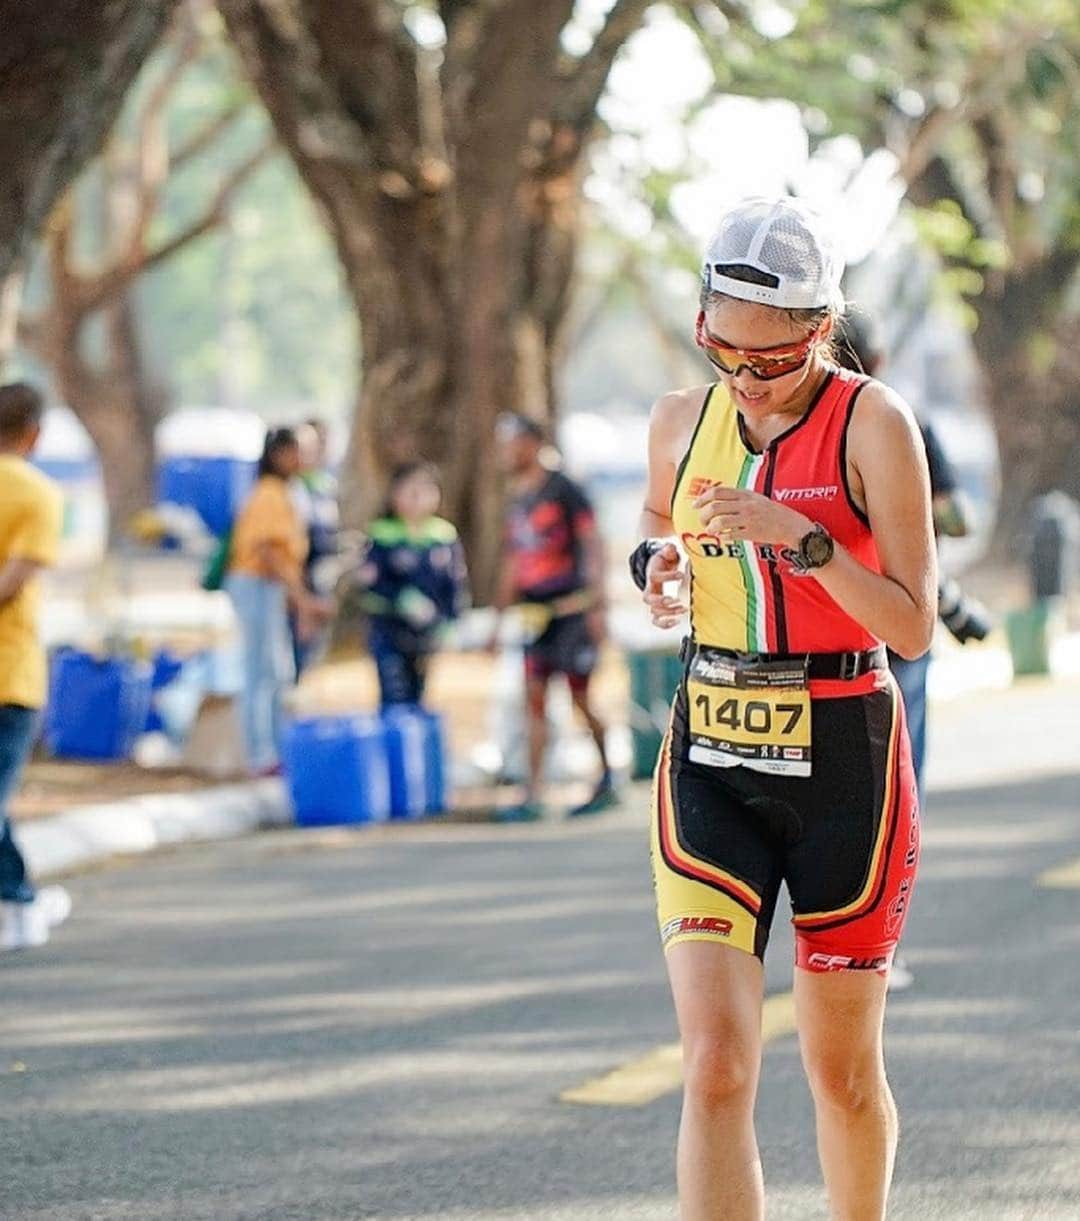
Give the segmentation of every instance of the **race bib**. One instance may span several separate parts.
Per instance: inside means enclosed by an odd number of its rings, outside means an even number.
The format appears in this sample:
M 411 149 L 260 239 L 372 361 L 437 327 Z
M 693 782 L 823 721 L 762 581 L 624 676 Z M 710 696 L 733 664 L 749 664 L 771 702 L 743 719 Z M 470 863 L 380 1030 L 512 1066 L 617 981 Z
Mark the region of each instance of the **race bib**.
M 720 767 L 740 766 L 772 774 L 806 777 L 811 775 L 812 709 L 805 661 L 761 661 L 731 656 L 700 648 L 691 663 L 687 679 L 691 762 Z

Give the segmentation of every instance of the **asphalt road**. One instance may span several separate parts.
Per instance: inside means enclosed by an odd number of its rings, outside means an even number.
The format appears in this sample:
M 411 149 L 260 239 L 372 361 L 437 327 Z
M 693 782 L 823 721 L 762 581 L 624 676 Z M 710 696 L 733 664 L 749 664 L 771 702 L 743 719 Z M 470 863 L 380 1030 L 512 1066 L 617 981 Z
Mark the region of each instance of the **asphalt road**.
M 651 910 L 642 790 L 622 812 L 582 825 L 409 827 L 354 833 L 280 833 L 155 856 L 70 880 L 77 913 L 46 950 L 0 960 L 0 1216 L 6 1221 L 316 1221 L 359 1218 L 527 1221 L 673 1219 L 672 1152 L 678 1107 L 677 1091 L 640 1106 L 582 1106 L 559 1100 L 562 1092 L 671 1041 L 675 1032 Z M 1055 770 L 1049 757 L 1030 777 L 938 791 L 926 815 L 923 866 L 905 949 L 917 983 L 890 1003 L 888 1055 L 904 1128 L 891 1216 L 898 1221 L 1076 1221 L 1080 1216 L 1080 874 L 1053 890 L 1037 883 L 1042 873 L 1080 859 L 1080 767 Z M 758 1112 L 771 1220 L 812 1221 L 826 1217 L 813 1145 L 810 1104 L 791 1035 L 768 1045 Z M 954 730 L 968 741 L 977 722 L 990 776 L 1001 776 L 1001 751 L 1018 740 L 982 702 L 970 725 L 954 710 Z M 790 987 L 791 937 L 779 912 L 768 964 L 770 992 Z M 1022 730 L 1041 740 L 1062 722 Z

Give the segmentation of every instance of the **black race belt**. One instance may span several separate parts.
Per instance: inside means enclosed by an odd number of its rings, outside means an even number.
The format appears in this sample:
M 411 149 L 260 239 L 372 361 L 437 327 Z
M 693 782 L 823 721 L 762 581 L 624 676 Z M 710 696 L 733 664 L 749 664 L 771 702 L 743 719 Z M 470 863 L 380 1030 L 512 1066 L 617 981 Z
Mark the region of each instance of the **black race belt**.
M 807 677 L 812 680 L 830 680 L 851 681 L 873 671 L 887 668 L 887 654 L 884 644 L 865 651 L 822 653 L 749 653 L 701 645 L 691 637 L 684 637 L 680 651 L 680 660 L 685 664 L 691 660 L 699 648 L 723 656 L 748 660 L 808 662 Z

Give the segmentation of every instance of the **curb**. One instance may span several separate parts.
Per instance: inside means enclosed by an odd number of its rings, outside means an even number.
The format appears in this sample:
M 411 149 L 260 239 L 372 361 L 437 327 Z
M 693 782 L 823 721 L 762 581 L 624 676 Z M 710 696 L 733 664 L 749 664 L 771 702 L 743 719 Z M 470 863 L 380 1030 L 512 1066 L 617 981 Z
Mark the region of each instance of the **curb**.
M 210 788 L 194 793 L 147 795 L 107 804 L 83 806 L 64 814 L 17 825 L 17 840 L 34 878 L 49 878 L 120 855 L 143 854 L 168 845 L 233 838 L 268 828 L 292 825 L 292 810 L 284 784 L 276 778 Z

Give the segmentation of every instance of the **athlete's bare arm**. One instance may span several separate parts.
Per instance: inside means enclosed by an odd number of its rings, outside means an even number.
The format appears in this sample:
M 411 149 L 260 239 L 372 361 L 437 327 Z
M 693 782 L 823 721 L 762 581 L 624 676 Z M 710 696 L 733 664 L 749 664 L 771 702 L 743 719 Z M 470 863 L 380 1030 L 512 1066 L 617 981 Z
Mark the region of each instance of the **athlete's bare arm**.
M 655 625 L 666 628 L 676 627 L 688 611 L 684 601 L 664 595 L 664 584 L 683 578 L 683 558 L 673 539 L 674 531 L 671 509 L 678 467 L 688 449 L 708 388 L 698 387 L 668 393 L 654 404 L 650 417 L 648 456 L 648 483 L 639 528 L 640 537 L 672 540 L 650 560 L 647 570 L 647 582 L 643 597 Z
M 834 560 L 816 574 L 821 584 L 851 616 L 905 657 L 920 657 L 930 646 L 936 614 L 937 578 L 928 466 L 918 427 L 911 411 L 902 398 L 881 383 L 870 382 L 858 397 L 850 425 L 848 452 L 853 496 L 863 504 L 869 518 L 882 569 L 882 575 L 871 573 L 838 546 Z

